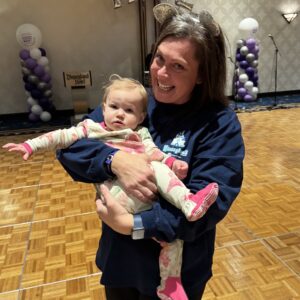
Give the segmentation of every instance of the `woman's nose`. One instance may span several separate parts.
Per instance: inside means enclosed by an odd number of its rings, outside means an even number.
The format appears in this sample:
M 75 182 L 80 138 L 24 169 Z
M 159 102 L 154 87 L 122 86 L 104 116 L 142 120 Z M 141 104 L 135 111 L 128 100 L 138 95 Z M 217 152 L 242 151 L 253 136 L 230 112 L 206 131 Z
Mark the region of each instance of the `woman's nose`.
M 167 70 L 166 66 L 161 66 L 163 67 L 160 67 L 157 73 L 158 77 L 159 76 L 165 77 L 168 76 Z

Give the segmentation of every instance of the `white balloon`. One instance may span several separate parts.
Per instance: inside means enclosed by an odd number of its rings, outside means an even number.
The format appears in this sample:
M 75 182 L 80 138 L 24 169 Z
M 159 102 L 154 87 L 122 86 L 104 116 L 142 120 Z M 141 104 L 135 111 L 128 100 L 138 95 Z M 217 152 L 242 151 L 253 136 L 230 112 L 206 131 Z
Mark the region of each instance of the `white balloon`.
M 16 37 L 18 42 L 21 46 L 22 47 L 27 49 L 38 48 L 41 46 L 42 40 L 42 35 L 40 30 L 35 25 L 31 24 L 22 24 L 17 28 L 16 33 Z
M 249 36 L 253 34 L 256 33 L 259 27 L 259 25 L 257 21 L 253 18 L 245 18 L 240 22 L 238 27 L 240 31 L 245 33 L 248 37 Z
M 244 87 L 249 91 L 251 91 L 253 88 L 253 82 L 248 80 L 248 81 L 245 82 Z
M 43 111 L 40 116 L 40 119 L 45 122 L 50 121 L 52 117 L 50 113 L 46 111 Z
M 237 48 L 240 48 L 245 45 L 245 44 L 244 40 L 240 39 L 236 42 Z
M 36 104 L 31 107 L 31 112 L 37 115 L 40 115 L 43 111 L 43 110 L 40 105 Z
M 256 96 L 257 96 L 258 92 L 258 87 L 253 87 L 250 93 L 251 95 Z
M 36 100 L 31 97 L 30 97 L 27 99 L 27 103 L 31 106 L 38 104 L 38 102 Z
M 41 49 L 36 48 L 32 48 L 31 50 L 30 48 L 30 57 L 37 60 L 41 58 L 42 54 L 40 50 Z
M 241 74 L 239 77 L 239 81 L 243 83 L 246 83 L 244 82 L 248 81 L 248 79 L 249 79 L 247 74 Z
M 247 46 L 242 46 L 240 49 L 240 53 L 244 56 L 246 56 L 248 54 L 249 50 Z
M 41 57 L 37 60 L 37 63 L 42 66 L 44 66 L 48 65 L 49 61 L 47 57 L 43 56 Z

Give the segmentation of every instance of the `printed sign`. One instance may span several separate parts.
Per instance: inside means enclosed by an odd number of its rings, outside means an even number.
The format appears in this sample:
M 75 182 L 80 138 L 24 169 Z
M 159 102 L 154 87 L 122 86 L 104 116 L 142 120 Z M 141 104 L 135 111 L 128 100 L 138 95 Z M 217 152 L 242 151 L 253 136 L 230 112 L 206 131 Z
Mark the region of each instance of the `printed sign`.
M 79 88 L 84 88 L 92 85 L 91 71 L 86 71 L 88 72 L 63 72 L 64 84 L 65 87 L 69 87 L 74 88 L 78 87 Z

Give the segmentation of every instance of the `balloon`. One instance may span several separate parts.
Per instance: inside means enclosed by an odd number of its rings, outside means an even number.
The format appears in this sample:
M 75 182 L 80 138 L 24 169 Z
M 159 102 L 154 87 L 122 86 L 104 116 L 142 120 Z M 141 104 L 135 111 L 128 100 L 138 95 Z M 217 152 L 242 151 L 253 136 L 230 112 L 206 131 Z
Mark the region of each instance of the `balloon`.
M 29 50 L 31 58 L 38 60 L 40 58 L 41 58 L 42 55 L 40 50 L 37 48 L 32 48 L 31 50 L 30 48 L 30 52 Z
M 240 47 L 244 46 L 245 42 L 244 44 L 244 40 L 241 39 L 236 42 L 237 48 L 242 48 Z
M 44 92 L 44 96 L 47 97 L 51 97 L 52 95 L 52 91 L 51 90 L 47 90 Z
M 36 104 L 31 107 L 31 112 L 37 115 L 40 115 L 43 111 L 40 105 Z
M 31 97 L 30 96 L 27 100 L 27 103 L 31 106 L 38 104 L 37 103 L 37 101 L 35 100 Z
M 28 117 L 30 121 L 31 121 L 35 122 L 39 120 L 39 115 L 33 114 L 35 113 L 30 113 Z
M 27 82 L 26 82 L 24 86 L 24 89 L 25 87 L 26 91 L 31 92 L 35 87 L 35 85 L 31 83 Z
M 253 67 L 249 67 L 247 68 L 246 69 L 246 73 L 249 77 L 253 77 L 254 73 L 255 75 L 255 69 Z
M 246 59 L 248 63 L 250 63 L 254 61 L 255 59 L 255 55 L 253 53 L 249 53 L 246 55 Z
M 29 75 L 28 78 L 28 82 L 33 83 L 35 84 L 39 82 L 39 80 L 37 76 L 33 75 Z
M 253 96 L 249 94 L 246 94 L 244 97 L 244 101 L 251 102 L 249 101 L 253 101 Z
M 243 69 L 247 69 L 249 66 L 247 61 L 245 60 L 244 60 L 240 62 L 240 67 Z
M 35 59 L 29 58 L 25 61 L 25 65 L 27 68 L 32 70 L 33 69 L 37 66 L 37 63 Z
M 246 44 L 249 50 L 250 49 L 251 51 L 251 49 L 255 49 L 256 43 L 255 39 L 251 38 L 250 38 L 246 40 Z
M 256 68 L 258 65 L 258 60 L 253 60 L 255 61 L 250 62 L 250 66 Z
M 244 84 L 242 82 L 238 81 L 235 82 L 235 87 L 238 89 L 244 86 Z
M 49 74 L 45 73 L 41 78 L 42 81 L 48 83 L 50 82 L 51 78 Z
M 247 94 L 247 90 L 244 88 L 239 88 L 238 91 L 238 95 L 241 99 L 242 98 Z
M 244 83 L 244 87 L 249 91 L 251 91 L 253 87 L 253 82 L 251 81 L 247 81 Z
M 39 58 L 37 62 L 39 65 L 44 66 L 48 65 L 49 61 L 47 57 L 43 56 Z
M 40 31 L 35 25 L 31 24 L 23 24 L 18 27 L 16 33 L 16 37 L 18 42 L 21 46 L 22 47 L 27 49 L 36 48 L 34 47 L 38 48 L 41 45 L 42 41 L 42 36 Z
M 244 46 L 240 48 L 240 53 L 244 56 L 246 56 L 248 54 L 249 50 L 247 46 Z
M 31 73 L 31 72 L 28 68 L 24 67 L 22 67 L 22 73 L 25 75 L 30 75 Z
M 243 54 L 237 53 L 236 56 L 236 60 L 239 61 L 245 60 L 245 56 L 241 55 Z
M 38 65 L 34 68 L 33 72 L 34 70 L 34 74 L 35 74 L 41 78 L 45 73 L 43 66 Z
M 48 87 L 47 83 L 43 82 L 39 82 L 37 85 L 37 88 L 40 90 L 45 90 L 47 87 L 48 89 Z
M 249 79 L 247 74 L 241 74 L 239 77 L 239 81 L 243 83 L 246 83 L 244 82 L 248 81 L 248 79 Z
M 51 114 L 49 113 L 50 112 L 44 111 L 40 114 L 40 119 L 45 122 L 46 122 L 51 120 Z
M 245 18 L 240 22 L 238 27 L 240 31 L 244 32 L 245 34 L 250 35 L 256 33 L 258 29 L 259 25 L 257 21 L 253 18 Z
M 30 57 L 29 52 L 27 49 L 22 49 L 19 54 L 19 57 L 24 60 L 25 60 Z

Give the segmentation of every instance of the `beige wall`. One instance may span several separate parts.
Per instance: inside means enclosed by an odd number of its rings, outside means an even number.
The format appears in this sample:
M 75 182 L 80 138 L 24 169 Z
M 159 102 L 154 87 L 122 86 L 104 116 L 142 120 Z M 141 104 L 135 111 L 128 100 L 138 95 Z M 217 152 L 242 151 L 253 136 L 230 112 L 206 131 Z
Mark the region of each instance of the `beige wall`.
M 53 100 L 58 110 L 73 109 L 71 91 L 63 86 L 62 71 L 86 71 L 91 70 L 93 79 L 93 86 L 85 91 L 90 108 L 96 107 L 102 93 L 101 86 L 111 73 L 116 73 L 141 79 L 139 31 L 138 0 L 128 5 L 128 0 L 122 0 L 122 7 L 118 9 L 113 8 L 112 0 L 0 0 L 0 68 L 1 72 L 0 83 L 0 114 L 27 112 L 27 107 L 18 55 L 21 48 L 16 40 L 16 30 L 19 25 L 26 23 L 31 23 L 35 25 L 41 30 L 43 37 L 42 47 L 46 49 L 51 69 L 50 73 L 53 79 Z M 277 42 L 280 53 L 278 60 L 278 91 L 300 90 L 300 61 L 299 57 L 300 49 L 300 15 L 296 18 L 292 24 L 288 25 L 280 15 L 279 9 L 284 5 L 293 4 L 300 10 L 300 1 L 274 0 L 270 1 L 220 0 L 190 0 L 194 5 L 195 11 L 205 8 L 210 11 L 223 27 L 227 35 L 232 54 L 234 53 L 236 40 L 239 38 L 238 25 L 241 20 L 247 17 L 254 17 L 258 22 L 260 27 L 256 37 L 260 43 L 259 73 L 260 79 L 260 92 L 272 92 L 274 88 L 274 48 L 268 34 L 272 34 Z M 148 45 L 152 42 L 154 33 L 150 18 L 152 0 L 147 0 Z M 230 94 L 232 67 L 228 59 L 229 77 L 227 92 Z

